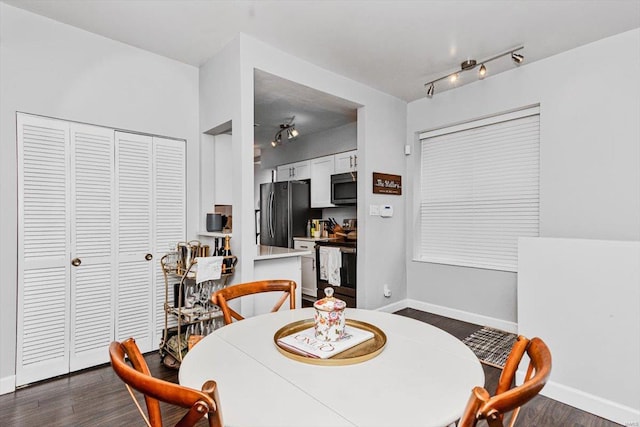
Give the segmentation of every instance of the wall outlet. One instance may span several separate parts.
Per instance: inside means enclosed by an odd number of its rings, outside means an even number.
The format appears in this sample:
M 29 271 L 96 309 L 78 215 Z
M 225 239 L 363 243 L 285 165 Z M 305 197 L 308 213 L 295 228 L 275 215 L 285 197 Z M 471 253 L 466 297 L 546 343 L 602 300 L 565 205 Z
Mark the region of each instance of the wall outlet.
M 386 283 L 383 287 L 383 293 L 384 297 L 389 298 L 391 297 L 392 293 L 387 284 Z

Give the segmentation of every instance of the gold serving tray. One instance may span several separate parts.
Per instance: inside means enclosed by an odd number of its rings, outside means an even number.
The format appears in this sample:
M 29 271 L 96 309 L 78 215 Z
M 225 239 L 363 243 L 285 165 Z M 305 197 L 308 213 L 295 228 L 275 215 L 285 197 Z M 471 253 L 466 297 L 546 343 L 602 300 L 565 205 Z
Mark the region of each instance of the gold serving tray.
M 278 339 L 306 329 L 312 327 L 314 323 L 313 319 L 306 319 L 288 324 L 278 330 L 274 335 L 274 343 L 279 352 L 289 358 L 300 362 L 317 365 L 334 366 L 340 366 L 360 363 L 373 358 L 382 352 L 386 344 L 387 339 L 385 334 L 382 330 L 375 326 L 365 322 L 351 319 L 346 319 L 346 325 L 369 331 L 373 333 L 374 337 L 340 353 L 328 359 L 322 359 L 305 356 L 278 345 Z

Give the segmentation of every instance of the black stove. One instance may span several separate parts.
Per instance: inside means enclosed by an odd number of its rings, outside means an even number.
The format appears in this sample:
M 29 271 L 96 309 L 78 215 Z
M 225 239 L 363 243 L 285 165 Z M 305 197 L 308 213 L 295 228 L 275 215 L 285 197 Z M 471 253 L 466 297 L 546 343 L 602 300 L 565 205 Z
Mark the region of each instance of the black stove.
M 328 241 L 318 241 L 317 240 L 316 245 L 325 246 L 332 246 L 343 247 L 356 248 L 357 246 L 357 241 L 355 240 L 330 240 Z
M 325 297 L 324 289 L 330 285 L 327 280 L 321 279 L 320 274 L 321 270 L 320 253 L 320 247 L 325 246 L 340 248 L 341 253 L 340 286 L 334 286 L 334 296 L 345 301 L 348 307 L 356 308 L 356 287 L 357 249 L 357 240 L 344 240 L 338 241 L 334 240 L 328 241 L 317 241 L 316 243 L 317 298 L 320 299 Z

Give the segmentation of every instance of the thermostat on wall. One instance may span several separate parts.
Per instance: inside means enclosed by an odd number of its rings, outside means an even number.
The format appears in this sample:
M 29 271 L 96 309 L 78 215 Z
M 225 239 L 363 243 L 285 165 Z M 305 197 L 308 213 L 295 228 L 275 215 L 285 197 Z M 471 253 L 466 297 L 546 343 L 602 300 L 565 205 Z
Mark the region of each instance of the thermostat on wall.
M 381 205 L 380 208 L 380 216 L 383 217 L 392 217 L 393 215 L 393 207 L 390 205 Z

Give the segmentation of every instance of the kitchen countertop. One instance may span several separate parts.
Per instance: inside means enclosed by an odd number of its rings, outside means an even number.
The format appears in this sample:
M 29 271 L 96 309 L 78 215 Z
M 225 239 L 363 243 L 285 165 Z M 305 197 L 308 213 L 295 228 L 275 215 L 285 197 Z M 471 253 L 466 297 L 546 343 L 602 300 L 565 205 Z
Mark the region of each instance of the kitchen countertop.
M 293 240 L 315 242 L 321 241 L 325 241 L 336 240 L 336 238 L 322 237 L 315 238 L 313 237 L 293 237 Z
M 254 260 L 256 261 L 272 259 L 292 257 L 310 255 L 313 253 L 308 250 L 304 250 L 271 246 L 261 245 L 257 245 L 257 255 Z

